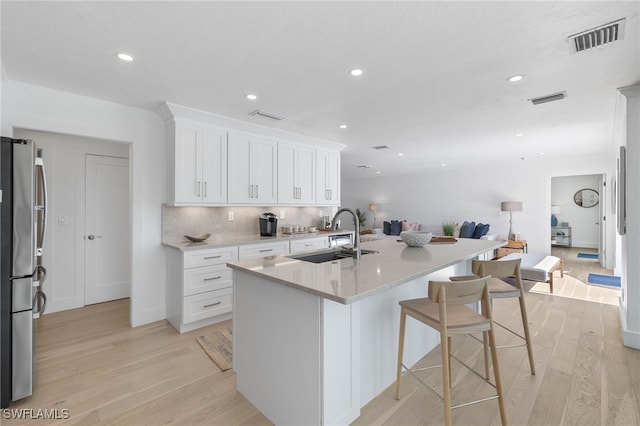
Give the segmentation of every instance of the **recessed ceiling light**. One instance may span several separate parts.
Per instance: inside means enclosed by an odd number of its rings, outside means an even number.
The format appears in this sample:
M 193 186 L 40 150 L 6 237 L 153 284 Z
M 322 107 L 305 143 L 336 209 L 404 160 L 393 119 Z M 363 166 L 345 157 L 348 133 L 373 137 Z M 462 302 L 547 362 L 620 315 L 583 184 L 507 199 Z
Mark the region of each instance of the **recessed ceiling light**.
M 363 74 L 363 70 L 361 69 L 353 69 L 349 71 L 351 76 L 357 77 L 362 75 Z
M 521 133 L 516 133 L 515 136 L 517 137 L 521 137 L 525 134 Z
M 125 53 L 117 53 L 117 57 L 122 60 L 125 61 L 130 62 L 134 60 L 133 56 L 130 55 Z
M 338 126 L 340 127 L 338 128 L 342 129 L 346 129 L 348 126 L 346 124 L 342 124 Z
M 404 156 L 404 153 L 398 153 L 398 156 Z
M 446 163 L 441 163 L 441 167 L 446 167 Z
M 257 95 L 249 93 L 245 95 L 246 99 L 251 100 L 252 100 L 252 101 L 257 99 Z
M 540 156 L 544 156 L 546 154 L 544 152 L 540 152 L 539 154 Z
M 522 75 L 515 75 L 508 77 L 508 81 L 511 82 L 516 82 L 520 81 L 525 77 Z
M 381 174 L 381 171 L 378 171 L 375 173 L 380 174 Z

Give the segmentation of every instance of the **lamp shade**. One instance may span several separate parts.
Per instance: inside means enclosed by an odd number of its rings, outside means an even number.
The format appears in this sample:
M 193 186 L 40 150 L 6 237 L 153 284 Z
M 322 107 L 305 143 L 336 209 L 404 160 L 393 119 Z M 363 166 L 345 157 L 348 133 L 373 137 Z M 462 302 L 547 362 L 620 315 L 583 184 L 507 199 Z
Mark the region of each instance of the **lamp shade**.
M 523 209 L 523 203 L 520 201 L 507 201 L 505 202 L 501 202 L 501 211 L 509 212 L 518 211 L 522 211 Z
M 378 211 L 377 210 L 377 204 L 373 203 L 372 203 L 368 205 L 368 210 L 374 212 Z

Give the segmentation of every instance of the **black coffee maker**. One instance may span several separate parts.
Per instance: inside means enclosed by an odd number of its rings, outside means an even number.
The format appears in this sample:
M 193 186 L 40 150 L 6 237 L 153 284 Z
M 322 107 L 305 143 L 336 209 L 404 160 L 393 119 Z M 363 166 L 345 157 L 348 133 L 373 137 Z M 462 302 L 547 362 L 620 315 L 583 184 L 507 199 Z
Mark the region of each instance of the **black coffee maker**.
M 260 236 L 276 236 L 277 230 L 277 216 L 272 213 L 264 213 L 259 217 Z

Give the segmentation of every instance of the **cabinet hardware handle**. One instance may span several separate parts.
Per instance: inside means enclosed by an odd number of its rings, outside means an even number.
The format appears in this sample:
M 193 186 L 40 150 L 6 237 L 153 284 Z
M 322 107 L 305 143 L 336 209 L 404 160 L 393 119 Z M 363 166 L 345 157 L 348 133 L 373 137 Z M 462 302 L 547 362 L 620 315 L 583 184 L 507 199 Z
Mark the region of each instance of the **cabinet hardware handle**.
M 201 182 L 199 181 L 197 181 L 197 197 L 200 197 L 201 195 Z
M 269 252 L 274 250 L 272 249 L 263 249 L 259 250 L 259 252 Z
M 214 259 L 222 257 L 222 255 L 217 255 L 213 256 L 205 256 L 202 258 L 206 260 L 210 259 Z
M 256 193 L 255 198 L 259 198 L 259 185 L 255 185 L 256 191 Z
M 210 281 L 220 279 L 223 277 L 221 276 L 215 276 L 217 277 L 204 278 L 203 281 Z
M 249 198 L 253 198 L 253 185 L 250 185 L 249 192 Z
M 207 198 L 207 181 L 204 181 L 204 198 Z
M 203 305 L 204 308 L 206 308 L 214 306 L 221 304 L 221 301 L 220 301 L 210 304 Z
M 293 190 L 293 198 L 296 199 L 297 197 L 297 188 L 294 187 Z

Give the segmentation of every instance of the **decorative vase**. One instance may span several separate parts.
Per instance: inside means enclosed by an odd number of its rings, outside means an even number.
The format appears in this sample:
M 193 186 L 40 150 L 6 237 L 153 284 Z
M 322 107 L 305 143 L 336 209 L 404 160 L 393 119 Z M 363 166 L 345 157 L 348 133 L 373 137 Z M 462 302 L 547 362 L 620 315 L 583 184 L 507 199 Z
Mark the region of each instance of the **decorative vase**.
M 557 217 L 553 214 L 551 216 L 551 226 L 555 227 L 556 226 L 558 225 L 558 221 Z

